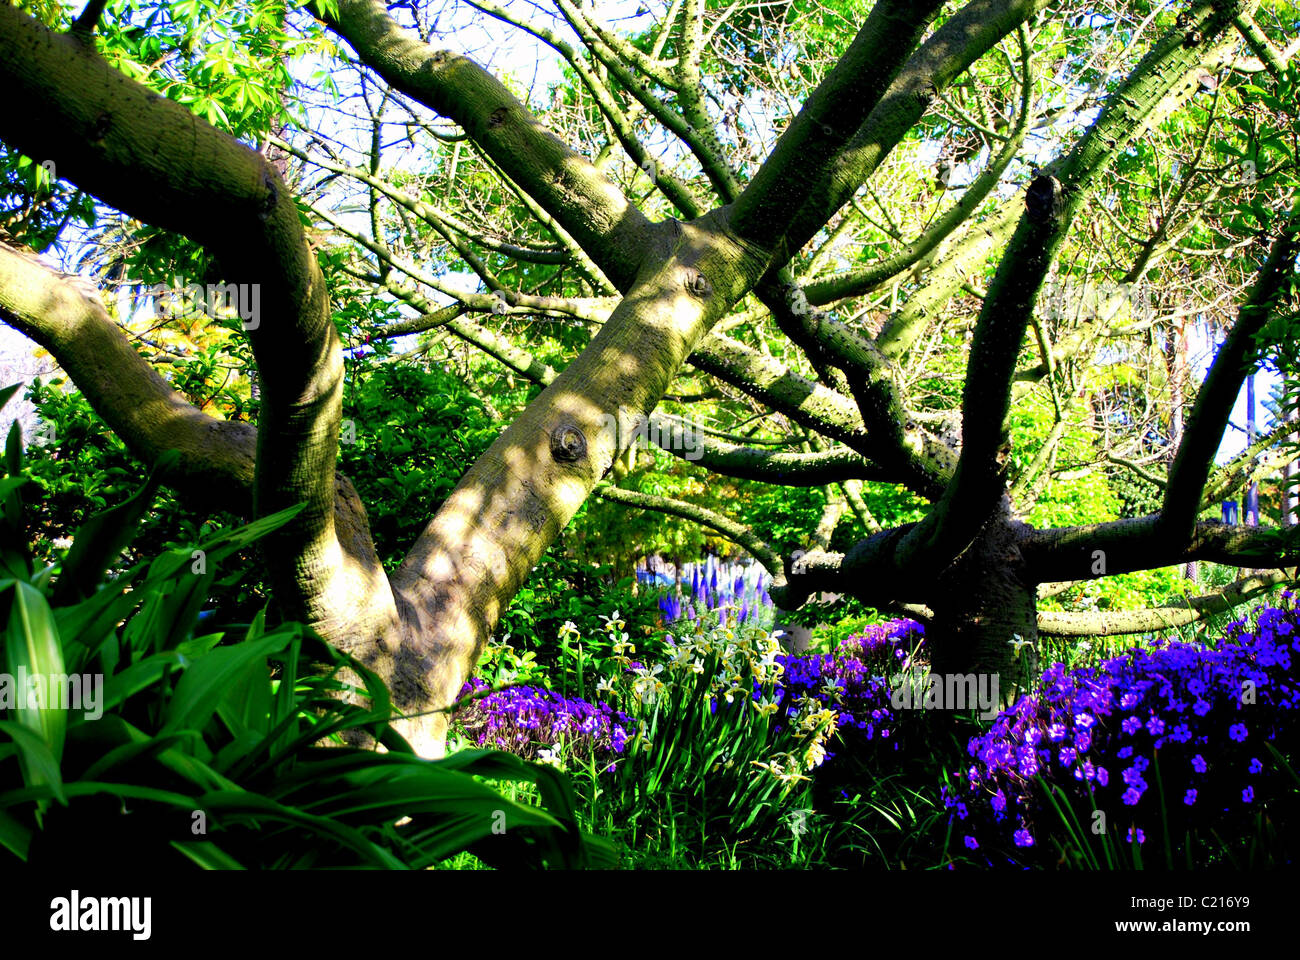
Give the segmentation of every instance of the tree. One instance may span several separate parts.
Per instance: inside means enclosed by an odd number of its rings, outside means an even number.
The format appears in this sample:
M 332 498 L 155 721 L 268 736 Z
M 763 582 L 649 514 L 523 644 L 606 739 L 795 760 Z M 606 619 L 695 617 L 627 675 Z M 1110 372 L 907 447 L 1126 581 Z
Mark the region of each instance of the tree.
M 163 234 L 174 263 L 188 258 L 227 292 L 226 325 L 243 326 L 256 363 L 257 426 L 198 411 L 137 350 L 100 298 L 14 246 L 0 247 L 0 317 L 48 349 L 113 429 L 145 461 L 180 450 L 166 482 L 196 501 L 259 516 L 305 500 L 307 508 L 266 543 L 269 571 L 281 609 L 378 670 L 406 712 L 434 711 L 451 703 L 511 595 L 647 422 L 681 456 L 660 405 L 703 401 L 729 428 L 692 445 L 699 464 L 724 475 L 793 486 L 835 486 L 809 552 L 790 562 L 742 523 L 684 501 L 605 485 L 605 499 L 680 515 L 732 537 L 767 565 L 784 606 L 830 590 L 927 618 L 937 672 L 997 671 L 1012 690 L 1032 672 L 1038 633 L 1119 633 L 1237 603 L 1283 577 L 1261 574 L 1171 613 L 1039 614 L 1039 587 L 1202 559 L 1260 569 L 1292 562 L 1295 545 L 1273 529 L 1229 527 L 1197 519 L 1211 492 L 1237 481 L 1213 461 L 1260 332 L 1289 303 L 1298 246 L 1289 56 L 1271 37 L 1295 33 L 1295 11 L 1278 4 L 1194 1 L 1174 15 L 1145 5 L 998 0 L 716 6 L 704 0 L 675 0 L 643 35 L 621 35 L 572 0 L 557 0 L 549 22 L 485 0 L 471 6 L 553 48 L 569 72 L 544 109 L 563 138 L 489 69 L 428 41 L 455 11 L 386 6 L 373 0 L 320 0 L 308 9 L 346 47 L 334 49 L 320 84 L 293 78 L 284 55 L 317 28 L 275 4 L 175 3 L 137 27 L 126 4 L 112 7 L 97 41 L 102 1 L 60 31 L 61 10 L 0 8 L 3 143 L 80 191 Z M 467 472 L 390 575 L 375 554 L 362 502 L 336 466 L 345 375 L 340 331 L 384 340 L 424 331 L 466 342 L 542 388 Z M 1099 355 L 1129 351 L 1124 367 L 1148 377 L 1158 363 L 1130 343 L 1164 326 L 1135 309 L 1137 287 L 1150 279 L 1205 309 L 1238 298 L 1226 339 L 1205 379 L 1165 474 L 1077 434 L 1096 430 L 1098 402 L 1133 408 L 1095 374 Z M 1017 514 L 1066 473 L 1057 456 L 1075 447 L 1139 471 L 1163 487 L 1160 509 L 1146 516 L 1038 529 Z M 365 141 L 286 126 L 287 105 L 319 99 L 370 130 Z M 866 507 L 865 488 L 893 484 L 929 502 L 922 520 L 883 526 Z M 849 512 L 868 534 L 843 553 L 828 550 L 839 517 Z M 437 751 L 445 720 L 435 711 L 408 728 L 421 747 Z M 1045 431 L 1016 423 L 1034 403 L 1051 405 Z M 541 337 L 522 318 L 561 318 L 568 326 Z M 416 163 L 383 163 L 403 138 Z M 743 421 L 764 412 L 775 427 L 759 435 Z M 1156 401 L 1148 417 L 1169 424 L 1169 404 Z M 451 280 L 456 271 L 473 273 L 478 291 Z M 330 188 L 352 183 L 351 209 Z

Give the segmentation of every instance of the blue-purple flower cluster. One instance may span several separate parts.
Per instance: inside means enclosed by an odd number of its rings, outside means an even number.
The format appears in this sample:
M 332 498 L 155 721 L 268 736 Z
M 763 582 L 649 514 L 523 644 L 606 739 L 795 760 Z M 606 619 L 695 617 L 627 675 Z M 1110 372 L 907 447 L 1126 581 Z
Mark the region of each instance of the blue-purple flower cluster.
M 593 704 L 579 698 L 567 698 L 541 687 L 518 686 L 490 693 L 469 701 L 456 712 L 454 723 L 476 746 L 500 749 L 527 759 L 544 758 L 542 752 L 560 744 L 565 755 L 572 762 L 584 764 L 593 759 L 603 769 L 612 770 L 615 758 L 623 752 L 635 723 L 627 716 L 602 702 Z M 473 677 L 460 691 L 461 699 L 488 689 L 486 682 Z
M 771 610 L 773 603 L 767 592 L 767 579 L 765 574 L 759 574 L 750 584 L 743 572 L 733 576 L 723 570 L 715 557 L 709 557 L 702 566 L 696 565 L 693 571 L 686 596 L 672 590 L 661 597 L 658 604 L 667 624 L 684 619 L 704 623 L 706 619 L 724 626 L 729 616 L 734 616 L 737 623 L 742 625 L 756 618 L 761 610 Z
M 914 620 L 899 619 L 870 626 L 842 641 L 836 653 L 805 655 L 778 655 L 774 660 L 783 667 L 782 685 L 778 690 L 779 702 L 786 706 L 788 716 L 796 712 L 794 705 L 802 696 L 810 697 L 837 711 L 841 742 L 850 752 L 858 752 L 866 744 L 892 752 L 899 751 L 898 729 L 904 718 L 891 706 L 890 697 L 897 673 L 910 668 L 924 650 L 924 627 Z M 828 759 L 836 754 L 827 752 Z
M 970 741 L 968 748 L 972 761 L 959 791 L 944 790 L 944 801 L 968 850 L 984 849 L 1007 841 L 1022 849 L 1022 859 L 1054 854 L 1045 834 L 1061 831 L 1060 815 L 1046 802 L 1038 778 L 1064 790 L 1078 812 L 1103 811 L 1109 831 L 1141 845 L 1164 831 L 1180 841 L 1189 829 L 1228 831 L 1244 822 L 1285 783 L 1266 744 L 1295 744 L 1300 724 L 1300 621 L 1292 594 L 1284 593 L 1281 607 L 1260 610 L 1253 629 L 1244 621 L 1235 622 L 1216 648 L 1166 639 L 1093 666 L 1068 671 L 1059 662 L 1047 669 L 1033 690 L 997 717 L 987 733 Z

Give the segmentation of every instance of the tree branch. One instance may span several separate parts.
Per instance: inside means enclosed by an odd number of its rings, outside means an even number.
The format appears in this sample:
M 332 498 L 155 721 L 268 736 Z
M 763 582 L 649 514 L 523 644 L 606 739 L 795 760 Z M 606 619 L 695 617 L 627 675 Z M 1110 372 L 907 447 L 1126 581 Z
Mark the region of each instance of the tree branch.
M 1216 614 L 1224 613 L 1282 584 L 1295 581 L 1294 575 L 1279 572 L 1250 576 L 1213 593 L 1188 598 L 1153 608 L 1131 610 L 1070 612 L 1040 611 L 1038 615 L 1039 634 L 1068 637 L 1111 636 L 1148 633 L 1195 623 Z
M 633 507 L 652 510 L 692 521 L 715 531 L 743 548 L 761 562 L 776 581 L 784 577 L 784 563 L 775 548 L 762 539 L 750 528 L 731 519 L 706 508 L 687 502 L 606 485 L 598 488 L 595 492 L 604 499 Z
M 139 459 L 150 465 L 169 449 L 180 451 L 180 461 L 164 481 L 187 495 L 200 495 L 202 499 L 243 516 L 251 515 L 257 429 L 250 424 L 222 421 L 202 413 L 177 392 L 137 352 L 98 299 L 84 292 L 80 278 L 67 278 L 39 261 L 35 256 L 0 243 L 0 319 L 49 350 L 98 413 Z
M 929 570 L 944 567 L 968 547 L 1004 495 L 1011 448 L 1005 429 L 1017 359 L 1042 281 L 1082 201 L 1110 164 L 1202 59 L 1205 46 L 1230 26 L 1231 11 L 1204 1 L 1187 13 L 1187 26 L 1180 24 L 1164 34 L 1110 97 L 1090 130 L 1066 156 L 1032 182 L 1025 198 L 1026 210 L 988 291 L 974 333 L 963 392 L 963 445 L 957 471 L 939 503 L 900 547 L 900 563 Z
M 1023 537 L 1020 545 L 1026 569 L 1036 582 L 1079 581 L 1203 560 L 1239 567 L 1268 568 L 1294 566 L 1300 551 L 1299 529 L 1228 525 L 1215 521 L 1198 521 L 1189 540 L 1179 543 L 1161 535 L 1160 514 L 1067 528 L 1032 530 Z
M 734 203 L 733 226 L 739 235 L 762 249 L 772 249 L 784 235 L 792 219 L 809 199 L 831 161 L 868 117 L 917 44 L 943 4 L 938 0 L 882 0 L 873 5 L 864 25 L 829 74 L 820 83 L 781 136 L 775 148 Z
M 29 156 L 56 161 L 60 176 L 136 218 L 184 234 L 214 253 L 251 315 L 245 323 L 263 381 L 254 500 L 258 516 L 306 501 L 306 509 L 265 541 L 277 596 L 288 614 L 312 624 L 328 639 L 338 639 L 346 624 L 357 625 L 369 610 L 374 619 L 358 628 L 370 639 L 394 626 L 397 617 L 380 568 L 369 564 L 364 545 L 341 543 L 337 536 L 335 467 L 344 368 L 323 278 L 287 189 L 266 158 L 111 67 L 90 45 L 53 31 L 9 5 L 1 5 L 0 32 L 7 53 L 0 61 L 0 84 L 9 96 L 0 120 L 0 137 Z
M 913 53 L 861 126 L 837 155 L 827 174 L 811 192 L 809 198 L 791 222 L 774 257 L 771 272 L 778 270 L 822 228 L 831 215 L 846 204 L 908 131 L 916 124 L 939 93 L 990 49 L 1046 5 L 1046 0 L 972 0 L 939 28 Z
M 1216 452 L 1221 442 L 1243 382 L 1259 356 L 1255 336 L 1263 328 L 1295 267 L 1296 254 L 1300 249 L 1300 206 L 1296 206 L 1276 240 L 1251 292 L 1226 340 L 1215 356 L 1189 417 L 1184 435 L 1170 472 L 1161 510 L 1161 534 L 1178 542 L 1184 541 L 1192 531 Z
M 312 4 L 313 13 L 353 47 L 360 59 L 396 88 L 444 116 L 454 119 L 482 150 L 566 229 L 621 291 L 629 288 L 644 258 L 652 230 L 651 224 L 590 161 L 570 149 L 536 119 L 500 81 L 469 59 L 451 51 L 437 50 L 413 37 L 395 23 L 379 0 L 337 0 L 337 18 L 321 4 Z

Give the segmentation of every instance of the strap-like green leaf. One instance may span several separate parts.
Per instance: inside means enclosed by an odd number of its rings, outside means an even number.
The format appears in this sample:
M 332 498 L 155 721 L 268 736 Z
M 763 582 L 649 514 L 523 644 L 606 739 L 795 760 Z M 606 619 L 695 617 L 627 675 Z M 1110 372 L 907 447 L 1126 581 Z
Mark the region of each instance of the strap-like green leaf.
M 69 709 L 87 705 L 56 702 L 56 686 L 61 688 L 67 679 L 60 637 L 53 614 L 44 596 L 30 585 L 21 581 L 11 581 L 0 594 L 0 609 L 4 612 L 6 621 L 5 644 L 10 683 L 31 682 L 44 702 L 28 703 L 28 690 L 17 689 L 12 718 L 37 733 L 48 747 L 57 764 L 62 755 Z
M 0 721 L 0 733 L 9 736 L 18 748 L 21 767 L 28 789 L 39 790 L 47 789 L 53 797 L 63 803 L 67 802 L 59 763 L 43 738 L 35 731 L 20 723 L 9 721 Z M 0 801 L 0 809 L 5 805 Z
M 177 686 L 169 704 L 164 731 L 172 731 L 182 728 L 203 729 L 233 682 L 253 663 L 265 664 L 266 659 L 271 653 L 280 652 L 291 640 L 289 632 L 276 632 L 268 635 L 259 640 L 216 649 L 198 658 L 186 669 Z

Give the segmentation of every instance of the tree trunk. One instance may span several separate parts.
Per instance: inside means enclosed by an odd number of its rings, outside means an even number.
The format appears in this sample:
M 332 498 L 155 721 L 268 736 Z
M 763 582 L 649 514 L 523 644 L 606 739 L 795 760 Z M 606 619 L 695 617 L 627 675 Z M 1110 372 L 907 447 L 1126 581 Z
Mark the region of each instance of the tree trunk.
M 1037 671 L 1037 618 L 1035 582 L 1026 573 L 1019 545 L 1025 526 L 1011 518 L 1008 502 L 1004 499 L 1000 512 L 984 528 L 968 550 L 938 578 L 931 607 L 936 617 L 927 634 L 932 672 L 939 675 L 974 674 L 997 678 L 999 700 L 1006 705 L 1013 702 Z
M 1170 382 L 1170 450 L 1177 450 L 1182 443 L 1185 412 L 1185 386 L 1189 378 L 1187 359 L 1188 348 L 1184 318 L 1174 318 L 1167 336 L 1167 363 Z M 1190 561 L 1183 566 L 1183 574 L 1185 578 L 1194 582 L 1200 578 L 1197 561 Z

